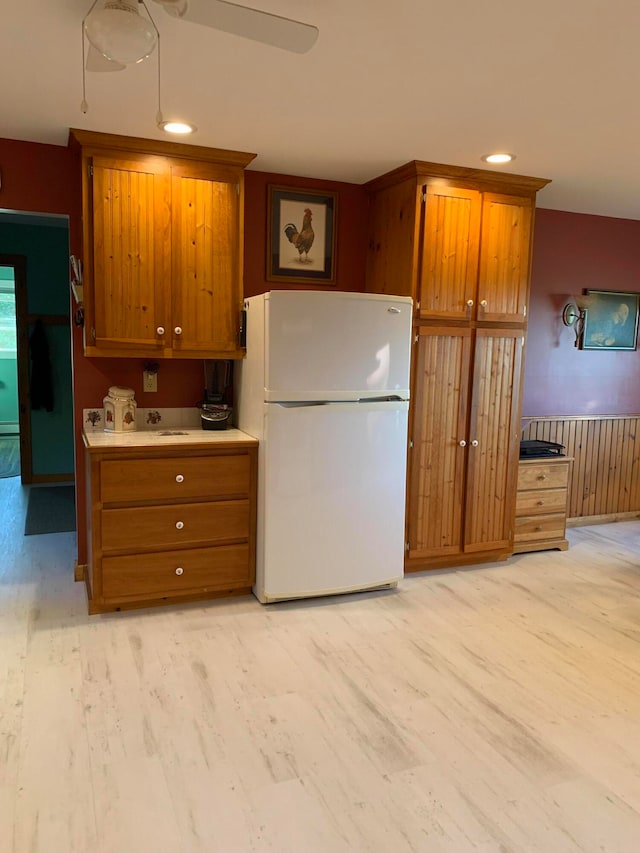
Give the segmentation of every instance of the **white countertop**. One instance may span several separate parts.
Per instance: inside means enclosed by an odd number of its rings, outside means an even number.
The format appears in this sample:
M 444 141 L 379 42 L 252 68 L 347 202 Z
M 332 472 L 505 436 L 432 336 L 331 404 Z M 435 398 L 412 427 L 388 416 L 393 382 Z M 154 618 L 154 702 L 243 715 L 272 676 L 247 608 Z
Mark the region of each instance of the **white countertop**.
M 224 443 L 258 443 L 253 437 L 237 429 L 216 430 L 190 429 L 175 428 L 163 430 L 145 430 L 125 432 L 95 431 L 83 432 L 83 440 L 86 448 L 149 447 L 154 447 Z

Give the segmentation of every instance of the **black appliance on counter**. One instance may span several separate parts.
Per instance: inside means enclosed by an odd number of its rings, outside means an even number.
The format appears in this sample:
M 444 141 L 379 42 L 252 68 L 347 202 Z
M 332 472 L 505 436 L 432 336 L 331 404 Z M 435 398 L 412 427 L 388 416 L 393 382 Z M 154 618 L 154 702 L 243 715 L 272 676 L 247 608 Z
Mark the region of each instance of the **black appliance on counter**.
M 233 364 L 231 360 L 205 360 L 205 388 L 203 400 L 197 405 L 201 410 L 201 425 L 204 430 L 220 430 L 229 428 L 231 424 L 233 411 L 232 406 L 232 395 Z
M 543 440 L 522 440 L 520 443 L 520 459 L 559 457 L 564 457 L 565 445 Z

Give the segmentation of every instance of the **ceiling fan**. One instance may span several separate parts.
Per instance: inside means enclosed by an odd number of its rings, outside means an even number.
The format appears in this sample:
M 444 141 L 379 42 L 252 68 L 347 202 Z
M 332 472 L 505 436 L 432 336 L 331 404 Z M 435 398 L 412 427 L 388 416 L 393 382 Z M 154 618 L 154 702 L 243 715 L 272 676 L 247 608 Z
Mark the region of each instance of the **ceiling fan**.
M 83 30 L 86 34 L 90 45 L 86 66 L 88 71 L 110 71 L 123 69 L 127 64 L 141 62 L 153 52 L 158 40 L 158 31 L 143 0 L 95 0 L 83 22 Z M 289 51 L 300 53 L 307 52 L 316 42 L 319 31 L 315 26 L 225 0 L 154 0 L 170 16 L 254 40 Z M 141 14 L 140 7 L 145 8 L 146 16 Z

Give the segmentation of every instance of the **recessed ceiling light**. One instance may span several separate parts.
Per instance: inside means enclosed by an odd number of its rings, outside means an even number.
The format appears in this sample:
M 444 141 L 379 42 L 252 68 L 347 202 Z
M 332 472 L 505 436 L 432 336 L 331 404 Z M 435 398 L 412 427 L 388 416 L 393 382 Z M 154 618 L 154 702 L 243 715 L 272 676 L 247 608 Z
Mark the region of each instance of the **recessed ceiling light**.
M 158 123 L 158 127 L 165 132 L 176 134 L 189 134 L 196 131 L 196 126 L 190 123 L 174 120 L 163 120 Z
M 481 159 L 486 162 L 492 164 L 504 164 L 512 161 L 515 159 L 515 155 L 508 153 L 496 153 L 482 156 Z

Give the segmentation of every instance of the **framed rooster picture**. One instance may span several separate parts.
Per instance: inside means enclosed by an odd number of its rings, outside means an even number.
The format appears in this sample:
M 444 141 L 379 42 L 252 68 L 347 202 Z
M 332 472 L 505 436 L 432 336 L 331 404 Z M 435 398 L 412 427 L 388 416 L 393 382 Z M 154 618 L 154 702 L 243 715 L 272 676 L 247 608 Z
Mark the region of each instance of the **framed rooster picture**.
M 268 281 L 330 284 L 335 283 L 335 269 L 336 215 L 337 197 L 335 193 L 307 191 L 297 188 L 269 186 L 268 207 L 267 271 L 266 276 Z

